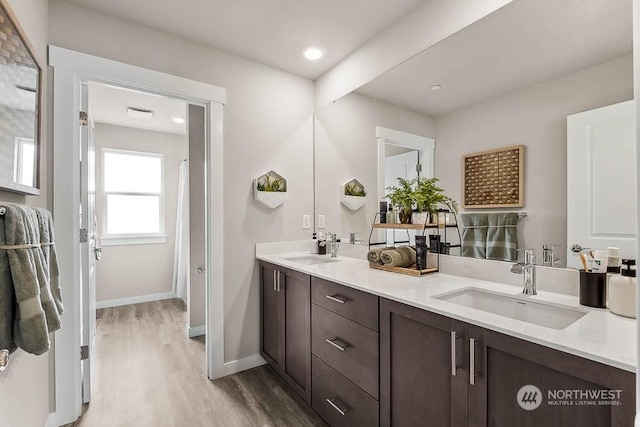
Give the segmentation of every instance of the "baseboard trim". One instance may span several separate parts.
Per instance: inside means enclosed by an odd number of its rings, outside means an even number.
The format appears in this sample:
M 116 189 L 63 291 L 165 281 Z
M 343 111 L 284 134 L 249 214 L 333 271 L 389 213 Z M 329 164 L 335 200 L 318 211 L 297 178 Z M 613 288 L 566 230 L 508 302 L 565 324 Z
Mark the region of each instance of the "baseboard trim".
M 186 327 L 189 338 L 197 337 L 198 336 L 205 335 L 206 331 L 205 329 L 205 325 L 201 325 L 193 327 L 190 327 L 187 323 Z
M 96 308 L 100 309 L 121 306 L 134 304 L 148 302 L 157 301 L 175 298 L 177 297 L 175 292 L 165 292 L 167 293 L 162 293 L 145 295 L 133 297 L 100 301 L 96 302 Z
M 237 373 L 246 370 L 261 366 L 267 363 L 259 354 L 254 355 L 250 356 L 244 358 L 224 363 L 224 376 L 229 375 Z

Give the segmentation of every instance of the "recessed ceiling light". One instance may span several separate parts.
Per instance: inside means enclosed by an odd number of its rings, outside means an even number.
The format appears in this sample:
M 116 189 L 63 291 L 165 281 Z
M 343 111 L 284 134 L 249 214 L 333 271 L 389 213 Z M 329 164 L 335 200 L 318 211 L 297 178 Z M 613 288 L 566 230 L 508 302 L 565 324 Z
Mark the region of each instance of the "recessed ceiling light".
M 434 91 L 440 90 L 442 86 L 437 84 L 430 87 L 431 90 Z
M 314 61 L 320 59 L 324 54 L 323 50 L 319 48 L 315 47 L 310 47 L 305 50 L 304 55 L 307 59 Z
M 180 124 L 184 124 L 186 120 L 184 118 L 178 117 L 172 117 L 172 119 L 175 123 Z
M 127 112 L 130 117 L 141 119 L 145 119 L 147 120 L 152 118 L 154 114 L 155 113 L 151 110 L 133 107 L 128 107 Z

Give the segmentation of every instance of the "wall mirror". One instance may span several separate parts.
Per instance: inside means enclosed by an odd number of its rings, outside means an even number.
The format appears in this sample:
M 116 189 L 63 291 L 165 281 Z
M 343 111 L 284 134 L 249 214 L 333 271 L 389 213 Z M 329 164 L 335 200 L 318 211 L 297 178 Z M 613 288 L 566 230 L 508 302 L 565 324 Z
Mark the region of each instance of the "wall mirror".
M 369 191 L 365 208 L 353 213 L 342 208 L 337 200 L 337 188 L 346 178 L 357 177 L 370 189 L 384 179 L 379 170 L 376 128 L 382 127 L 435 140 L 434 173 L 445 192 L 462 206 L 462 157 L 467 154 L 520 145 L 524 145 L 524 207 L 505 209 L 460 209 L 461 213 L 527 211 L 517 226 L 518 247 L 535 249 L 538 263 L 542 262 L 544 245 L 553 243 L 557 266 L 571 265 L 571 245 L 580 241 L 567 242 L 568 225 L 580 221 L 590 233 L 607 232 L 622 239 L 635 240 L 635 225 L 630 223 L 627 231 L 604 226 L 621 215 L 612 213 L 621 210 L 635 216 L 634 186 L 625 173 L 611 174 L 616 168 L 615 159 L 634 159 L 633 144 L 609 144 L 623 134 L 635 138 L 625 130 L 607 129 L 612 120 L 601 122 L 596 146 L 589 135 L 577 148 L 591 158 L 607 148 L 611 154 L 603 163 L 603 170 L 582 171 L 582 175 L 569 177 L 568 161 L 576 155 L 568 145 L 568 117 L 633 99 L 632 0 L 597 0 L 554 2 L 516 0 L 316 112 L 315 157 L 315 214 L 325 215 L 327 229 L 336 230 L 341 237 L 357 232 L 368 238 L 372 221 L 379 208 L 380 195 Z M 569 207 L 568 181 L 583 181 L 591 202 L 586 211 Z M 610 246 L 604 241 L 585 240 L 582 247 Z M 635 163 L 625 162 L 625 168 L 635 171 Z M 612 200 L 627 200 L 608 208 Z M 450 232 L 451 239 L 457 240 L 456 232 Z M 622 256 L 634 257 L 633 251 Z
M 41 86 L 42 68 L 35 56 L 34 51 L 16 18 L 4 0 L 0 0 L 0 189 L 24 194 L 39 195 L 40 132 L 39 123 L 40 118 L 42 90 Z

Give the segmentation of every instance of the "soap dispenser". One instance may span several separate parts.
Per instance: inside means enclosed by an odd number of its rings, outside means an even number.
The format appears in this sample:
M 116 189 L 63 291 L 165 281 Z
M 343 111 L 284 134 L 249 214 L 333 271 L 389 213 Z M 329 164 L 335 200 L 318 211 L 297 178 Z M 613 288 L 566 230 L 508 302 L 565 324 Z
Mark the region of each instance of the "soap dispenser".
M 636 287 L 637 283 L 636 274 L 636 261 L 631 259 L 622 259 L 622 265 L 621 274 L 611 276 L 609 280 L 609 307 L 611 312 L 618 315 L 631 318 L 636 318 Z

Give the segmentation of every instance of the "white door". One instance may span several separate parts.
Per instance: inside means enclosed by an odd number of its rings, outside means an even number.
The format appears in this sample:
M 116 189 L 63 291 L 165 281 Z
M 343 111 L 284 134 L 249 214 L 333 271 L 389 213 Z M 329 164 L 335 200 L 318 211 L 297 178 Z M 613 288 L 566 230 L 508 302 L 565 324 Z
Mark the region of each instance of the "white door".
M 393 186 L 397 186 L 398 182 L 397 178 L 404 178 L 410 180 L 417 178 L 418 174 L 418 166 L 420 161 L 419 151 L 413 150 L 404 153 L 386 157 L 385 162 L 385 178 L 386 188 Z M 393 245 L 396 243 L 406 244 L 408 238 L 410 243 L 415 241 L 415 230 L 387 230 L 387 245 Z
M 95 209 L 95 190 L 96 192 L 94 126 L 88 111 L 88 84 L 81 84 L 81 121 L 80 125 L 81 145 L 81 196 L 80 217 L 81 241 L 80 245 L 81 261 L 82 347 L 84 359 L 82 361 L 83 403 L 91 401 L 91 387 L 94 368 L 94 347 L 96 324 L 96 262 L 102 252 L 98 242 L 97 225 Z
M 609 247 L 620 247 L 621 258 L 636 258 L 636 182 L 635 113 L 634 100 L 613 105 L 569 116 L 567 120 L 567 201 L 567 267 L 581 268 L 581 263 L 577 252 L 579 248 L 602 249 Z

